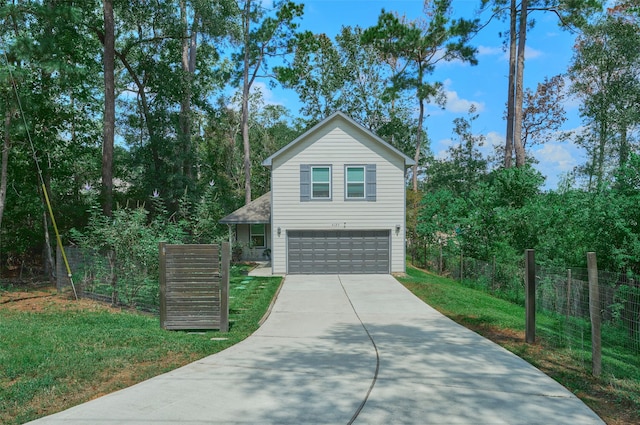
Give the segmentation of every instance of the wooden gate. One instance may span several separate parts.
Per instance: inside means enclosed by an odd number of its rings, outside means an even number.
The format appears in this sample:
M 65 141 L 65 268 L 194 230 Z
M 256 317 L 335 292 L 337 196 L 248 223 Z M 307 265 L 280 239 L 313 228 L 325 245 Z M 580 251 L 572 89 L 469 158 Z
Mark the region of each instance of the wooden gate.
M 223 243 L 221 250 L 219 245 L 171 245 L 161 242 L 159 246 L 160 258 L 160 320 L 162 328 L 171 330 L 202 329 L 218 329 L 223 332 L 228 332 L 228 303 L 230 248 L 229 243 Z

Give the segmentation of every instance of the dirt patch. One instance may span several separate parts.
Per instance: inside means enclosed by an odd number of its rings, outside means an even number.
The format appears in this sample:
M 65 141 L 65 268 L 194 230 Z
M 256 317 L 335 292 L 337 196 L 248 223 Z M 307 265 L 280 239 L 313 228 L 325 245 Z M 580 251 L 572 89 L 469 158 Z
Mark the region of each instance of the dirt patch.
M 27 312 L 41 312 L 54 309 L 73 311 L 100 311 L 107 310 L 115 312 L 120 311 L 120 308 L 115 308 L 103 303 L 87 299 L 81 299 L 75 300 L 73 294 L 59 294 L 55 288 L 49 287 L 45 287 L 37 290 L 21 291 L 0 291 L 0 308 L 11 310 Z
M 91 388 L 90 399 L 94 399 L 118 390 L 124 388 L 134 385 L 146 379 L 187 364 L 197 360 L 199 358 L 195 355 L 189 356 L 182 353 L 169 352 L 160 359 L 152 361 L 140 362 L 116 369 L 118 370 L 105 372 L 101 376 Z

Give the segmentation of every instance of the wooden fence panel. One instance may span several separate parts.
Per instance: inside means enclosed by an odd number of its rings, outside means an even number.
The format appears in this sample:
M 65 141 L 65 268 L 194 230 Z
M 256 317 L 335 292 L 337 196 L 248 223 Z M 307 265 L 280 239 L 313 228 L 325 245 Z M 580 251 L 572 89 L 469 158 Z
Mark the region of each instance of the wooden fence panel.
M 172 330 L 201 329 L 218 329 L 224 332 L 228 331 L 228 314 L 229 256 L 226 252 L 230 250 L 229 243 L 222 244 L 222 258 L 219 245 L 169 245 L 161 242 L 159 247 L 160 257 L 160 320 L 162 328 Z

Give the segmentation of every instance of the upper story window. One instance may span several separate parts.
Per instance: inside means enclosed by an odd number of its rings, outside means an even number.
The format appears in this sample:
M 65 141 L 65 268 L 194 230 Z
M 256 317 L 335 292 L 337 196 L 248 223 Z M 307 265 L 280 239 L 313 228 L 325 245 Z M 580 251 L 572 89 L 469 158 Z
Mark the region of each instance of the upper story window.
M 332 174 L 333 170 L 331 165 L 318 165 L 300 164 L 300 202 L 319 201 L 332 201 L 332 195 L 333 185 Z M 368 164 L 364 165 L 344 165 L 344 200 L 376 201 L 377 183 L 376 168 L 376 164 Z M 340 174 L 339 178 L 343 179 Z
M 311 199 L 331 199 L 331 166 L 311 166 Z
M 345 166 L 345 195 L 346 199 L 365 199 L 365 166 Z

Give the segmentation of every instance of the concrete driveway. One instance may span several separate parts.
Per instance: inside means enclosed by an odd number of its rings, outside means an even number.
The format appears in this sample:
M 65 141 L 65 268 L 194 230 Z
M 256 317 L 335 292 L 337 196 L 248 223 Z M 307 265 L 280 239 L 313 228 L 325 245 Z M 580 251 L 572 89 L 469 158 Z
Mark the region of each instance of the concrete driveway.
M 308 424 L 572 424 L 603 424 L 601 420 L 574 395 L 527 363 L 493 343 L 451 321 L 420 301 L 389 275 L 330 275 L 326 276 L 287 276 L 270 317 L 254 335 L 227 350 L 128 388 L 34 422 L 38 424 Z

